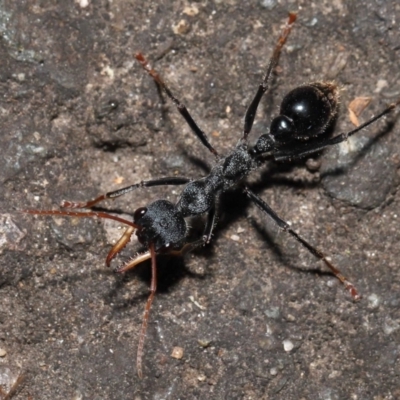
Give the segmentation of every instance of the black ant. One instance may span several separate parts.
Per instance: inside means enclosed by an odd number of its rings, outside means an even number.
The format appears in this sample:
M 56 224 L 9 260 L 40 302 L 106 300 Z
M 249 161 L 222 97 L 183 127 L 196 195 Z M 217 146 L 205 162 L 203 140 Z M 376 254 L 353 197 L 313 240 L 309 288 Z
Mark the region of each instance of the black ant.
M 144 261 L 150 259 L 152 274 L 150 292 L 145 308 L 139 340 L 137 356 L 137 369 L 139 377 L 142 377 L 142 357 L 150 309 L 155 295 L 157 283 L 156 254 L 182 255 L 210 242 L 215 224 L 218 211 L 217 207 L 220 194 L 232 188 L 242 185 L 243 191 L 264 213 L 272 218 L 282 230 L 287 232 L 311 253 L 325 264 L 349 291 L 354 300 L 358 300 L 360 296 L 356 288 L 326 257 L 322 252 L 314 247 L 296 232 L 270 208 L 268 204 L 241 182 L 248 175 L 269 160 L 283 162 L 303 158 L 342 142 L 392 111 L 400 104 L 400 99 L 369 120 L 350 132 L 343 133 L 328 139 L 323 134 L 335 118 L 338 110 L 338 87 L 332 82 L 316 82 L 297 87 L 286 95 L 281 103 L 280 114 L 272 120 L 269 133 L 262 134 L 257 140 L 254 146 L 249 146 L 248 139 L 261 98 L 268 88 L 272 72 L 277 64 L 280 53 L 289 35 L 296 18 L 296 13 L 290 13 L 288 20 L 278 40 L 268 65 L 266 73 L 245 115 L 242 137 L 232 152 L 225 157 L 220 156 L 183 104 L 175 97 L 159 75 L 149 64 L 145 57 L 139 52 L 135 56 L 144 69 L 173 102 L 193 132 L 205 147 L 215 156 L 216 162 L 208 176 L 195 180 L 184 177 L 164 177 L 153 180 L 144 181 L 107 193 L 87 202 L 77 202 L 63 201 L 61 208 L 91 208 L 106 199 L 114 199 L 142 187 L 174 185 L 185 185 L 176 203 L 161 199 L 139 208 L 134 213 L 133 222 L 104 212 L 96 211 L 80 212 L 65 210 L 26 210 L 27 213 L 41 215 L 56 215 L 80 217 L 96 217 L 115 220 L 128 226 L 122 236 L 109 252 L 105 264 L 110 265 L 111 261 L 129 242 L 134 232 L 145 251 L 114 270 L 121 273 L 133 268 Z M 204 232 L 200 239 L 188 243 L 188 228 L 185 218 L 207 214 Z

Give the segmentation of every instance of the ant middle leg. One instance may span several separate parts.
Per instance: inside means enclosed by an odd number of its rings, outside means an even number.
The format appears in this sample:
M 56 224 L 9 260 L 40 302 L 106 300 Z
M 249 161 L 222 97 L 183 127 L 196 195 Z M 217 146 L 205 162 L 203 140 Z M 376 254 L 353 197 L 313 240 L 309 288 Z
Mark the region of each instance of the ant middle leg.
M 324 262 L 327 267 L 331 270 L 334 275 L 345 287 L 350 293 L 354 300 L 359 300 L 361 297 L 355 287 L 326 257 L 320 250 L 314 247 L 296 232 L 270 208 L 268 204 L 259 197 L 249 189 L 245 186 L 244 191 L 249 198 L 266 214 L 268 215 L 276 222 L 280 229 L 287 232 L 299 242 L 305 248 L 312 254 L 320 260 Z
M 217 218 L 217 212 L 216 212 L 218 203 L 208 212 L 207 220 L 202 237 L 199 239 L 186 244 L 175 254 L 180 255 L 184 255 L 194 250 L 199 247 L 210 243 L 212 237 L 213 231 L 215 227 Z
M 165 92 L 175 105 L 180 113 L 183 117 L 189 126 L 198 138 L 202 143 L 214 156 L 218 157 L 218 153 L 209 141 L 204 131 L 202 131 L 193 118 L 189 112 L 184 104 L 180 102 L 180 100 L 174 96 L 168 87 L 160 76 L 150 65 L 146 58 L 140 53 L 136 53 L 135 57 L 145 70 L 153 79 Z
M 256 94 L 246 112 L 244 120 L 243 136 L 243 140 L 247 140 L 248 135 L 251 131 L 255 117 L 258 106 L 264 93 L 268 90 L 270 77 L 273 70 L 276 66 L 278 62 L 280 53 L 289 35 L 293 25 L 296 20 L 297 16 L 295 13 L 290 13 L 287 23 L 280 36 L 274 50 L 271 58 L 269 62 L 265 76 L 263 80 L 260 84 L 256 93 Z
M 143 181 L 102 195 L 94 199 L 87 202 L 79 202 L 65 201 L 65 200 L 61 202 L 61 207 L 66 208 L 90 208 L 102 201 L 108 199 L 114 199 L 132 191 L 138 188 L 157 186 L 178 185 L 182 185 L 186 184 L 192 180 L 184 177 L 164 177 L 158 179 Z

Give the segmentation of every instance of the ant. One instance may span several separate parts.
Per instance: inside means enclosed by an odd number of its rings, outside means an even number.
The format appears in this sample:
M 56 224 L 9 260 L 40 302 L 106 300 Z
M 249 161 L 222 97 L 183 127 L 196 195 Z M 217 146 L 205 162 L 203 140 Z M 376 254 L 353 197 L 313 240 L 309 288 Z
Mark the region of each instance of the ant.
M 234 149 L 226 156 L 220 156 L 207 137 L 194 120 L 184 104 L 176 98 L 160 76 L 141 53 L 134 55 L 137 61 L 174 104 L 195 135 L 215 158 L 215 164 L 207 176 L 195 180 L 185 177 L 164 177 L 157 179 L 144 181 L 104 194 L 88 202 L 63 201 L 61 206 L 65 210 L 25 210 L 26 213 L 40 215 L 55 215 L 79 217 L 95 217 L 114 220 L 128 226 L 122 236 L 107 254 L 106 265 L 110 266 L 111 260 L 128 244 L 134 232 L 144 251 L 114 270 L 119 273 L 126 272 L 146 260 L 151 260 L 151 269 L 152 275 L 149 295 L 145 308 L 139 339 L 136 364 L 139 377 L 142 378 L 142 363 L 144 344 L 151 306 L 154 299 L 157 285 L 156 255 L 161 254 L 183 255 L 210 242 L 216 223 L 219 199 L 222 193 L 234 187 L 241 187 L 246 196 L 255 203 L 262 212 L 272 218 L 281 230 L 286 231 L 311 253 L 328 267 L 350 293 L 354 300 L 361 299 L 357 289 L 328 259 L 325 255 L 296 232 L 271 209 L 269 205 L 244 184 L 241 183 L 244 178 L 270 160 L 281 162 L 288 162 L 315 154 L 330 146 L 337 145 L 391 112 L 400 104 L 400 99 L 386 108 L 378 114 L 351 131 L 327 139 L 323 134 L 335 119 L 338 111 L 339 89 L 333 82 L 315 82 L 297 87 L 288 93 L 283 99 L 280 109 L 280 114 L 272 120 L 269 132 L 261 135 L 256 141 L 254 146 L 249 146 L 248 139 L 261 98 L 267 90 L 272 73 L 278 62 L 279 56 L 297 18 L 296 13 L 290 13 L 286 24 L 276 44 L 265 75 L 245 115 L 242 136 Z M 92 210 L 86 212 L 67 210 L 81 208 L 91 209 L 103 200 L 117 198 L 139 188 L 169 185 L 182 185 L 183 189 L 176 204 L 162 198 L 136 210 L 133 216 L 133 222 L 108 213 Z M 187 217 L 199 216 L 207 214 L 203 235 L 193 242 L 187 242 L 188 232 Z

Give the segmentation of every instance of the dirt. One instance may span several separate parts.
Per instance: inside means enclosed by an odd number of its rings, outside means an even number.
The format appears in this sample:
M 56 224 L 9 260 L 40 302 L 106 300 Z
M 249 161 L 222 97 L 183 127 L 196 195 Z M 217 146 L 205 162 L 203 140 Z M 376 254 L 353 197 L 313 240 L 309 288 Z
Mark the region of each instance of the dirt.
M 399 38 L 400 5 L 396 1 L 320 2 L 260 1 L 247 4 L 236 0 L 207 2 L 84 1 L 49 1 L 44 2 L 0 1 L 0 85 L 1 141 L 0 178 L 0 384 L 6 393 L 19 377 L 15 399 L 400 399 L 400 194 L 399 190 L 400 134 L 399 111 L 356 135 L 355 139 L 306 162 L 268 166 L 250 177 L 249 185 L 298 232 L 323 251 L 357 287 L 364 298 L 356 303 L 342 285 L 317 261 L 248 202 L 240 189 L 222 196 L 220 218 L 211 244 L 182 259 L 159 257 L 158 292 L 151 312 L 144 354 L 144 379 L 138 378 L 135 364 L 139 333 L 150 280 L 149 263 L 121 277 L 105 266 L 106 253 L 122 231 L 117 224 L 91 219 L 33 216 L 18 212 L 25 209 L 57 209 L 62 199 L 82 201 L 143 179 L 174 175 L 195 178 L 205 175 L 214 158 L 195 137 L 172 104 L 164 98 L 133 56 L 141 50 L 186 105 L 220 154 L 227 154 L 240 139 L 244 113 L 256 90 L 289 11 L 298 11 L 298 19 L 276 69 L 271 89 L 261 103 L 251 140 L 266 132 L 283 96 L 292 88 L 310 81 L 335 80 L 341 88 L 341 110 L 334 132 L 353 130 L 346 106 L 360 95 L 373 98 L 359 119 L 363 121 L 400 97 Z M 157 198 L 178 199 L 179 187 L 140 189 L 103 207 L 131 214 Z M 134 243 L 122 252 L 120 263 L 134 254 Z

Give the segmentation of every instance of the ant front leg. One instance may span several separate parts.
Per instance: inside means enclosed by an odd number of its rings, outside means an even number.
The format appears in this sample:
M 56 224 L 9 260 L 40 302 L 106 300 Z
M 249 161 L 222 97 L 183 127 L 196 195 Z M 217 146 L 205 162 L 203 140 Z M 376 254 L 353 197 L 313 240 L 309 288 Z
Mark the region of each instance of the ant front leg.
M 330 262 L 322 252 L 314 247 L 303 238 L 297 233 L 283 220 L 270 208 L 268 204 L 255 194 L 246 187 L 244 191 L 249 198 L 266 214 L 268 215 L 276 222 L 280 229 L 287 232 L 299 242 L 305 248 L 312 254 L 320 260 L 324 262 L 336 277 L 345 287 L 350 293 L 354 300 L 359 300 L 361 297 L 358 292 L 354 285 Z
M 173 250 L 168 254 L 179 256 L 183 256 L 199 247 L 210 243 L 212 237 L 212 233 L 216 225 L 217 215 L 216 211 L 217 207 L 217 203 L 208 213 L 207 220 L 203 234 L 201 238 L 192 242 L 186 244 L 179 250 Z M 215 202 L 218 203 L 218 201 Z
M 138 188 L 157 186 L 178 185 L 182 185 L 186 184 L 191 181 L 189 178 L 181 177 L 165 177 L 159 179 L 144 181 L 104 194 L 94 199 L 87 202 L 80 202 L 62 201 L 61 207 L 66 208 L 91 208 L 100 202 L 107 199 L 114 199 L 121 196 L 126 194 Z
M 214 228 L 215 228 L 216 222 L 218 218 L 216 210 L 217 210 L 219 201 L 219 198 L 217 198 L 214 206 L 209 212 L 207 217 L 207 221 L 203 235 L 202 239 L 204 243 L 205 244 L 209 244 L 211 240 Z

